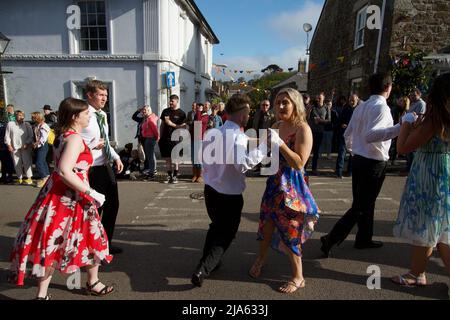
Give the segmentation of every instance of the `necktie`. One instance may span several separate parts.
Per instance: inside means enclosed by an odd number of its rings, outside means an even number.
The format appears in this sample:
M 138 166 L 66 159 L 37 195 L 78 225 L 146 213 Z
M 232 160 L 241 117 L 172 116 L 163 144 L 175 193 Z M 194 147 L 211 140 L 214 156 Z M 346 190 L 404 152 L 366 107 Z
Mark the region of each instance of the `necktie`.
M 105 130 L 106 123 L 104 115 L 100 112 L 99 111 L 95 112 L 100 131 L 101 137 L 102 138 L 104 139 L 105 143 L 105 147 L 104 147 L 107 159 L 111 161 L 112 160 L 111 149 L 109 142 L 108 136 L 106 135 Z

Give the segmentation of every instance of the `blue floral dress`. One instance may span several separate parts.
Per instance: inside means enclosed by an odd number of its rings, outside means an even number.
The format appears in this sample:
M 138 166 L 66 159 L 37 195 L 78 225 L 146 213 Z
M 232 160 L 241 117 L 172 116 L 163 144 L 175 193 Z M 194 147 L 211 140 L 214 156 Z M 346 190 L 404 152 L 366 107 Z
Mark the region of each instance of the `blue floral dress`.
M 302 256 L 302 246 L 305 241 L 311 237 L 313 230 L 306 228 L 305 220 L 312 220 L 315 224 L 319 217 L 320 210 L 317 205 L 305 180 L 305 174 L 304 169 L 296 170 L 291 168 L 280 152 L 280 167 L 277 173 L 269 177 L 266 183 L 266 188 L 262 199 L 258 232 L 258 240 L 263 240 L 263 231 L 265 223 L 271 219 L 276 226 L 271 245 L 276 250 L 285 253 L 290 250 L 298 256 Z M 295 133 L 288 137 L 287 145 L 292 151 L 295 144 Z
M 430 141 L 415 152 L 414 159 L 401 201 L 397 220 L 394 226 L 394 235 L 405 240 L 409 243 L 419 246 L 432 247 L 439 243 L 450 244 L 449 216 L 450 212 L 450 191 L 449 186 L 450 154 L 450 148 L 449 143 L 444 141 L 437 137 L 433 137 Z

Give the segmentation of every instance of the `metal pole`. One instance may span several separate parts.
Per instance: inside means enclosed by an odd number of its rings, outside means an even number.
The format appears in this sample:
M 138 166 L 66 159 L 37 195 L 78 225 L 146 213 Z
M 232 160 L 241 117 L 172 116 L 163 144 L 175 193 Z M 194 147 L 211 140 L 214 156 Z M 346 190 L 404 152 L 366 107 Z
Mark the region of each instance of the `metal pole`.
M 1 65 L 2 55 L 0 52 L 0 105 L 1 103 L 5 104 L 4 99 L 5 96 L 4 91 L 4 86 L 3 75 Z

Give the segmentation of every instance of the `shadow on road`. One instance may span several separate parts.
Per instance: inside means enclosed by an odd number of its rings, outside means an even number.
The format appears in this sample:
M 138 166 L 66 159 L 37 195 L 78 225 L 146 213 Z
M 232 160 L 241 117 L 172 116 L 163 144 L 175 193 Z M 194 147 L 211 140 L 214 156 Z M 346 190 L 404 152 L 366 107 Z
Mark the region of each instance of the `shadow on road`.
M 115 256 L 111 264 L 101 268 L 101 273 L 124 272 L 130 281 L 133 292 L 179 292 L 193 290 L 192 284 L 173 285 L 169 283 L 170 278 L 189 279 L 201 255 L 206 231 L 202 229 L 166 230 L 164 225 L 116 225 L 115 240 L 125 252 Z M 223 266 L 210 277 L 219 280 L 241 282 L 258 282 L 263 283 L 276 290 L 282 282 L 290 279 L 290 269 L 288 259 L 282 255 L 272 253 L 266 269 L 261 279 L 255 280 L 249 277 L 247 272 L 254 260 L 258 249 L 255 232 L 238 232 L 236 239 L 224 257 Z M 333 250 L 333 259 L 364 262 L 368 264 L 389 265 L 408 270 L 410 255 L 410 246 L 406 244 L 386 242 L 382 248 L 373 250 L 354 250 L 352 241 L 344 241 L 341 246 Z M 320 240 L 311 238 L 304 246 L 303 266 L 306 279 L 314 279 L 337 280 L 343 283 L 352 283 L 366 287 L 368 274 L 359 275 L 333 270 L 326 268 L 326 260 L 321 259 Z M 407 288 L 398 286 L 390 282 L 388 278 L 382 278 L 383 290 L 410 293 L 418 297 L 440 299 L 447 299 L 446 285 L 441 283 L 433 283 L 424 288 Z M 10 237 L 0 236 L 0 262 L 9 262 L 9 255 L 14 239 Z M 317 232 L 327 232 L 337 219 L 323 216 L 317 227 Z M 393 223 L 376 221 L 375 234 L 390 234 Z M 6 282 L 7 270 L 0 270 L 0 292 L 10 289 L 15 286 Z M 445 276 L 445 270 L 431 260 L 426 272 Z M 243 217 L 252 221 L 257 221 L 258 213 L 244 213 Z M 35 286 L 35 280 L 28 279 L 25 288 L 29 288 L 30 284 Z M 52 284 L 54 288 L 66 290 L 64 286 Z M 11 222 L 9 226 L 17 227 L 21 223 Z M 74 290 L 73 294 L 83 294 L 83 292 Z M 0 294 L 0 300 L 9 298 Z

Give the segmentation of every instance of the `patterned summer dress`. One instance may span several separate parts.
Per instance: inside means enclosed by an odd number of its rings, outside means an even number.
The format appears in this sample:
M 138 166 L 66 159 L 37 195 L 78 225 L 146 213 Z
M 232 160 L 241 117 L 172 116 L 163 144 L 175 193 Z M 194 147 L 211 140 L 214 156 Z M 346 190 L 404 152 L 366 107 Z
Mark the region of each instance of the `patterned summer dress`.
M 298 256 L 302 256 L 302 245 L 312 235 L 312 231 L 304 227 L 305 218 L 311 219 L 315 222 L 318 220 L 320 211 L 305 180 L 305 176 L 304 169 L 300 170 L 296 170 L 289 166 L 280 152 L 280 167 L 277 173 L 269 177 L 266 183 L 266 188 L 262 199 L 258 232 L 258 240 L 263 240 L 263 230 L 265 223 L 271 219 L 276 226 L 271 245 L 275 250 L 286 253 L 288 249 Z M 295 133 L 288 137 L 287 146 L 293 151 L 295 144 Z
M 39 193 L 34 203 L 28 212 L 15 240 L 13 249 L 11 253 L 11 280 L 18 285 L 23 285 L 25 277 L 31 272 L 31 276 L 44 277 L 46 267 L 52 266 L 64 273 L 73 273 L 81 267 L 111 262 L 112 257 L 109 253 L 107 237 L 102 225 L 95 205 L 92 198 L 69 188 L 62 180 L 59 174 L 55 170 Z M 88 182 L 88 171 L 94 160 L 88 147 L 84 144 L 85 148 L 78 158 L 74 170 L 81 180 Z M 59 137 L 55 142 L 55 159 L 56 167 L 59 168 L 59 160 L 65 145 L 65 138 L 76 133 L 69 131 Z
M 450 168 L 450 144 L 437 137 L 433 137 L 429 142 L 416 151 L 409 175 L 407 179 L 403 195 L 401 201 L 397 220 L 394 226 L 394 235 L 405 240 L 411 244 L 420 246 L 433 247 L 439 243 L 450 244 L 450 233 L 449 226 L 450 204 L 449 174 Z

